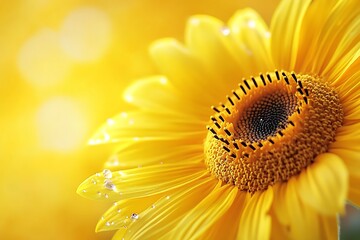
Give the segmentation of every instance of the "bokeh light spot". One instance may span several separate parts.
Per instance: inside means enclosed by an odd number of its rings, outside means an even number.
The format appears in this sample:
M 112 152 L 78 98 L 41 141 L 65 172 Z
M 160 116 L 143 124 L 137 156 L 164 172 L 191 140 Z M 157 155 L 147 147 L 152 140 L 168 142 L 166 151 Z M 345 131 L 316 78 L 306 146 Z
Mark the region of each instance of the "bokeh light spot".
M 109 47 L 111 39 L 111 22 L 107 14 L 99 9 L 92 7 L 83 7 L 73 11 L 66 17 L 60 30 L 61 44 L 64 50 L 73 60 L 81 62 L 91 62 L 96 60 L 103 56 L 103 55 Z
M 49 29 L 43 29 L 27 40 L 23 45 L 20 50 L 17 63 L 20 71 L 24 78 L 32 84 L 38 87 L 46 87 L 53 86 L 57 84 L 66 77 L 70 69 L 70 59 L 66 56 L 61 48 L 58 33 Z
M 66 152 L 74 150 L 79 147 L 82 143 L 86 143 L 84 139 L 88 129 L 85 117 L 81 110 L 80 106 L 72 99 L 65 97 L 54 97 L 43 104 L 38 111 L 36 120 L 40 145 L 45 149 Z

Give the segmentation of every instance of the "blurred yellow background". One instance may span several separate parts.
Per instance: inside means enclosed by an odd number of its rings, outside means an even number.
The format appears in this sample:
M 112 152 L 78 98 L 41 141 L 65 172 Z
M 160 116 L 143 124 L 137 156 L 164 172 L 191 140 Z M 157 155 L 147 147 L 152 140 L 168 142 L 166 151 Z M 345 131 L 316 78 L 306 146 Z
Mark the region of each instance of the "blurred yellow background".
M 200 13 L 213 15 L 225 21 L 239 8 L 253 7 L 269 22 L 278 0 L 265 1 L 236 0 L 228 1 L 206 0 L 165 1 L 153 0 L 105 0 L 101 1 L 65 0 L 48 1 L 44 0 L 18 0 L 14 1 L 2 1 L 0 9 L 0 95 L 1 126 L 0 143 L 0 239 L 12 240 L 53 239 L 110 239 L 111 233 L 94 233 L 96 222 L 110 203 L 93 202 L 79 197 L 75 192 L 78 185 L 87 177 L 95 172 L 100 171 L 103 163 L 108 157 L 112 146 L 88 147 L 87 141 L 96 128 L 108 118 L 126 108 L 122 100 L 122 90 L 134 79 L 156 73 L 155 69 L 147 54 L 147 47 L 154 40 L 164 37 L 175 37 L 182 40 L 186 19 L 191 15 Z

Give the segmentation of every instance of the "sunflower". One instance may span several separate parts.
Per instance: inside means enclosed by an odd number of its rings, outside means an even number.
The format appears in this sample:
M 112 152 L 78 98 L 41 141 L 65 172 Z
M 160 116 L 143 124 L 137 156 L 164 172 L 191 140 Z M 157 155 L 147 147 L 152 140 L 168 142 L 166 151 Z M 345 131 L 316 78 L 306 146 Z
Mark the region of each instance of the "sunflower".
M 109 200 L 115 203 L 102 217 L 97 226 L 97 231 L 117 230 L 113 239 L 338 239 L 337 215 L 343 213 L 346 200 L 356 205 L 360 204 L 360 77 L 360 9 L 358 0 L 339 1 L 327 0 L 283 0 L 275 12 L 269 28 L 257 13 L 250 9 L 239 10 L 226 24 L 213 17 L 201 15 L 191 17 L 187 24 L 184 44 L 174 39 L 162 39 L 150 46 L 150 53 L 162 74 L 137 81 L 124 92 L 124 99 L 137 107 L 135 111 L 122 113 L 108 120 L 91 140 L 90 144 L 118 143 L 115 153 L 105 164 L 105 170 L 90 177 L 79 186 L 78 193 L 88 198 Z

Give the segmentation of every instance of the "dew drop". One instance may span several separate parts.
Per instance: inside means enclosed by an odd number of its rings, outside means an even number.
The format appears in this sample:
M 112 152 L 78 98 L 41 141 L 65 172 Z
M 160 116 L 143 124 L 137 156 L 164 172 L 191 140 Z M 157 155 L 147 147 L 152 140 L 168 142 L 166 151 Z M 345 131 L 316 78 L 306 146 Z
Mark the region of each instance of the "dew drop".
M 95 179 L 91 179 L 91 181 L 93 184 L 97 184 L 97 181 Z
M 131 219 L 136 220 L 139 218 L 139 215 L 135 213 L 134 212 L 131 216 Z
M 119 160 L 117 155 L 112 155 L 114 156 L 111 156 L 108 160 L 106 164 L 111 167 L 115 167 L 119 165 L 119 163 L 120 165 Z
M 103 133 L 104 137 L 104 141 L 107 142 L 109 141 L 111 137 L 110 136 L 107 132 L 105 132 Z
M 230 33 L 230 29 L 228 27 L 224 26 L 220 29 L 221 33 L 225 36 L 228 36 Z
M 268 31 L 265 32 L 265 37 L 268 38 L 272 37 L 271 36 L 271 33 Z
M 170 196 L 166 196 L 166 200 L 169 200 L 170 198 Z
M 104 178 L 108 179 L 112 178 L 112 172 L 110 170 L 106 169 L 105 170 L 104 168 L 103 173 Z
M 108 194 L 104 194 L 104 197 L 108 199 L 109 197 L 109 195 Z
M 116 188 L 116 187 L 112 181 L 108 179 L 105 179 L 104 186 L 106 189 L 114 191 Z
M 108 120 L 107 118 L 107 124 L 110 125 L 110 126 L 115 124 L 115 121 L 113 119 L 109 118 Z
M 110 226 L 111 225 L 110 222 L 106 222 L 105 224 L 106 226 Z
M 256 24 L 257 23 L 253 20 L 249 20 L 248 23 L 248 27 L 251 28 L 255 28 Z
M 164 85 L 167 84 L 167 79 L 163 77 L 160 78 L 160 83 Z
M 84 189 L 84 190 L 81 191 L 85 193 L 88 191 Z
M 153 209 L 156 207 L 154 203 L 151 207 Z

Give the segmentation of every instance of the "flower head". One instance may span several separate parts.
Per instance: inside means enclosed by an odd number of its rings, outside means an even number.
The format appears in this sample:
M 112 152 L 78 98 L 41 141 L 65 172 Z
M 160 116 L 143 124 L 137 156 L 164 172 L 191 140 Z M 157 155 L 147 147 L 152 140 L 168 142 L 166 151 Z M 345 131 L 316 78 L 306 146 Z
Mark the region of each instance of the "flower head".
M 138 81 L 126 90 L 124 99 L 136 106 L 138 110 L 120 114 L 109 120 L 92 139 L 90 143 L 119 142 L 117 152 L 106 164 L 106 170 L 87 179 L 79 188 L 79 193 L 90 198 L 117 201 L 104 215 L 98 224 L 97 231 L 118 229 L 114 239 L 236 239 L 337 239 L 337 214 L 342 213 L 347 199 L 356 204 L 360 203 L 359 131 L 360 123 L 360 70 L 360 31 L 359 27 L 360 17 L 359 1 L 311 1 L 283 0 L 274 15 L 269 29 L 259 15 L 251 9 L 240 10 L 226 24 L 212 17 L 199 15 L 191 18 L 186 28 L 185 45 L 173 39 L 160 40 L 151 45 L 150 53 L 163 74 Z

